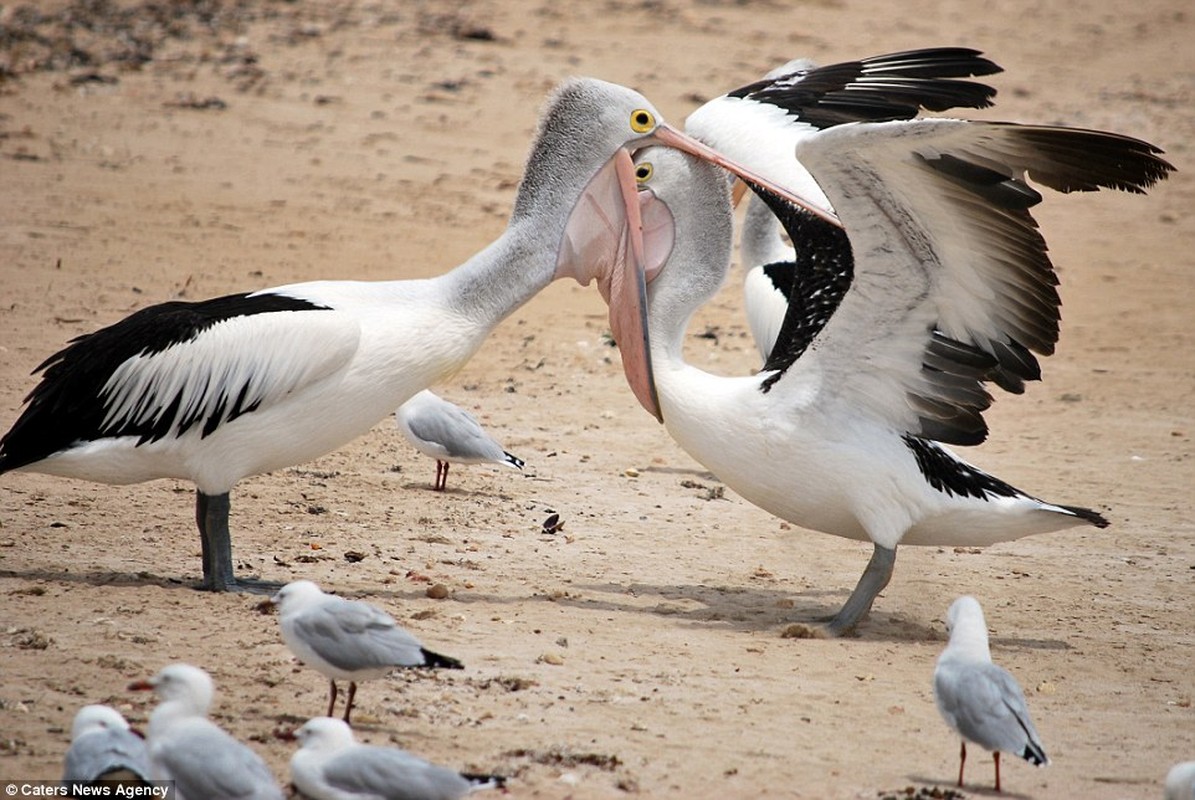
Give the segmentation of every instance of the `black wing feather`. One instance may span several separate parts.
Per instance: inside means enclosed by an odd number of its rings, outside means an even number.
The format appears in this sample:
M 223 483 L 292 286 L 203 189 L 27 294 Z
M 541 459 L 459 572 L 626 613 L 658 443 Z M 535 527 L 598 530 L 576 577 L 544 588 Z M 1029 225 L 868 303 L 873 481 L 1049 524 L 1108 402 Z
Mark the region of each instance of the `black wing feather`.
M 240 293 L 197 302 L 174 301 L 147 307 L 112 325 L 74 339 L 66 347 L 46 359 L 33 372 L 42 374 L 41 382 L 27 395 L 25 410 L 0 442 L 0 473 L 32 464 L 75 444 L 109 436 L 137 436 L 140 444 L 160 439 L 175 431 L 180 435 L 202 420 L 199 416 L 184 418 L 175 429 L 174 420 L 181 398 L 173 397 L 168 412 L 112 431 L 103 430 L 106 409 L 100 393 L 114 372 L 125 362 L 137 356 L 153 354 L 192 340 L 219 322 L 237 317 L 286 311 L 329 310 L 326 306 L 282 295 Z M 205 435 L 221 422 L 253 410 L 256 404 L 246 403 L 245 386 L 234 398 L 224 397 L 217 403 L 219 411 L 203 420 Z

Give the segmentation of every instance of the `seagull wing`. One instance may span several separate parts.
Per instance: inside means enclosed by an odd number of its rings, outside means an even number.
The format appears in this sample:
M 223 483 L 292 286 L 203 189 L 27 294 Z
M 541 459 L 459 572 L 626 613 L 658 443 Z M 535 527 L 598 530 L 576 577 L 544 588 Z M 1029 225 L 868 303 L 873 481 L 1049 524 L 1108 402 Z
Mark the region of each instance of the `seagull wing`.
M 356 795 L 383 798 L 387 800 L 448 800 L 466 795 L 472 786 L 467 778 L 452 770 L 432 764 L 404 751 L 393 748 L 362 745 L 353 747 L 332 758 L 324 767 L 323 776 L 327 784 L 336 789 Z
M 422 646 L 416 638 L 400 626 L 391 616 L 365 602 L 333 597 L 296 615 L 294 622 L 295 633 L 321 658 L 336 668 L 348 671 L 389 667 L 419 666 L 425 663 Z
M 1038 735 L 1029 714 L 1022 688 L 1008 671 L 992 663 L 948 663 L 935 674 L 935 690 L 940 706 L 960 735 L 990 751 L 1008 752 L 1041 763 L 1046 761 Z
M 193 723 L 186 726 L 185 736 L 168 736 L 166 741 L 152 748 L 153 758 L 159 768 L 165 770 L 169 779 L 174 780 L 180 795 L 190 798 L 227 798 L 231 800 L 280 800 L 283 796 L 271 771 L 253 750 L 207 720 L 202 720 L 203 725 Z

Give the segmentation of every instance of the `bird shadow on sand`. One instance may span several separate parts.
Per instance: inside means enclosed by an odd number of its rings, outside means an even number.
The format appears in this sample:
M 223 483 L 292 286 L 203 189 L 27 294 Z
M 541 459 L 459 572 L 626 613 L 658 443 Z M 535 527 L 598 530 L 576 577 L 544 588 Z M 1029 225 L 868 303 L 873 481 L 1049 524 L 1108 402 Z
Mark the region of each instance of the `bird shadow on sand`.
M 430 498 L 447 497 L 470 499 L 483 499 L 509 502 L 514 498 L 505 492 L 495 492 L 449 486 L 442 490 L 435 490 L 431 481 L 412 480 L 402 483 L 401 488 L 407 491 L 425 492 Z
M 920 775 L 907 775 L 906 779 L 915 783 L 935 788 L 947 789 L 951 791 L 962 793 L 967 797 L 977 796 L 982 797 L 997 797 L 1009 800 L 1031 800 L 1032 795 L 1008 791 L 1006 787 L 999 792 L 995 790 L 994 785 L 965 785 L 960 789 L 956 787 L 954 778 L 944 781 L 932 777 Z M 967 765 L 971 766 L 971 759 L 968 757 Z M 1002 769 L 1002 778 L 1008 777 Z
M 836 613 L 846 598 L 846 592 L 830 590 L 792 591 L 761 586 L 661 585 L 640 583 L 626 584 L 603 583 L 583 584 L 574 583 L 563 593 L 535 595 L 530 598 L 589 611 L 645 614 L 671 618 L 696 628 L 731 629 L 745 632 L 784 631 L 791 625 L 805 625 L 815 628 Z M 860 638 L 872 641 L 925 642 L 947 640 L 944 631 L 926 622 L 911 619 L 900 613 L 874 609 L 856 633 L 844 638 Z M 998 646 L 1036 650 L 1066 650 L 1071 646 L 1062 640 L 997 637 L 991 641 Z M 473 600 L 495 603 L 528 602 L 527 597 L 504 597 L 461 592 L 453 595 L 456 601 L 467 604 Z
M 169 577 L 158 575 L 145 571 L 129 572 L 100 570 L 73 572 L 63 570 L 31 569 L 26 571 L 10 570 L 0 570 L 0 579 L 8 578 L 35 581 L 39 581 L 125 587 L 156 586 L 163 588 L 197 590 L 198 578 Z

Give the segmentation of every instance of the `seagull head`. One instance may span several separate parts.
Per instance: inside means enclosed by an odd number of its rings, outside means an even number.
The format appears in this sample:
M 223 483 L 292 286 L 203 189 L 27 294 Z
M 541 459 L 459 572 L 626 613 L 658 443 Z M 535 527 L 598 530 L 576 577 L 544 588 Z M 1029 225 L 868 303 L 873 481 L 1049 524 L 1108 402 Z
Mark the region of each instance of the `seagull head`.
M 280 613 L 284 614 L 291 610 L 296 610 L 304 607 L 326 596 L 324 592 L 314 582 L 307 580 L 298 580 L 284 586 L 270 598 L 271 602 L 279 608 Z
M 163 668 L 152 678 L 130 684 L 129 690 L 153 690 L 163 704 L 171 703 L 195 715 L 205 716 L 214 698 L 214 684 L 208 673 L 197 667 L 183 663 L 176 663 Z
M 72 741 L 76 741 L 83 735 L 95 732 L 129 730 L 130 726 L 121 714 L 109 706 L 96 704 L 84 706 L 77 712 L 72 725 Z
M 309 720 L 294 732 L 294 738 L 298 740 L 301 749 L 318 751 L 335 752 L 352 745 L 355 741 L 351 728 L 343 720 L 329 717 L 316 717 Z

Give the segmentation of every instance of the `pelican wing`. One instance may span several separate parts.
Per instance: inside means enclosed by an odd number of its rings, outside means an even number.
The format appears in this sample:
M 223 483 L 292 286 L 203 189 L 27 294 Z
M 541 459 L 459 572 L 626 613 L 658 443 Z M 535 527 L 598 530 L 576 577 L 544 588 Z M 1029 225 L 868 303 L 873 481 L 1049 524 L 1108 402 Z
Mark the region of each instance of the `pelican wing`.
M 768 362 L 764 390 L 787 383 L 808 389 L 812 378 L 821 392 L 881 418 L 911 434 L 957 444 L 977 444 L 987 435 L 982 413 L 992 401 L 983 383 L 991 380 L 1010 392 L 1023 391 L 1023 382 L 1041 377 L 1036 356 L 1052 354 L 1059 333 L 1057 281 L 1043 238 L 1028 210 L 1042 198 L 1026 179 L 1062 192 L 1113 188 L 1140 193 L 1173 169 L 1152 145 L 1125 136 L 1088 130 L 939 119 L 839 125 L 806 138 L 795 154 L 821 184 L 845 225 L 845 234 L 795 211 L 780 215 L 794 241 L 816 250 L 814 267 L 801 271 L 779 340 Z
M 14 470 L 81 441 L 133 435 L 143 443 L 198 430 L 205 437 L 221 425 L 277 401 L 341 368 L 356 350 L 360 333 L 357 323 L 318 303 L 265 291 L 254 295 L 239 294 L 198 302 L 172 302 L 148 307 L 108 327 L 78 338 L 38 367 L 44 378 L 27 398 L 27 408 L 0 445 L 0 467 Z
M 944 47 L 905 51 L 818 67 L 807 61 L 789 62 L 793 69 L 779 68 L 761 80 L 728 93 L 728 97 L 747 98 L 779 107 L 791 116 L 819 129 L 854 121 L 875 121 L 914 118 L 920 110 L 942 111 L 957 107 L 983 108 L 989 106 L 997 90 L 987 85 L 961 78 L 998 73 L 1002 69 L 975 50 L 955 47 Z

